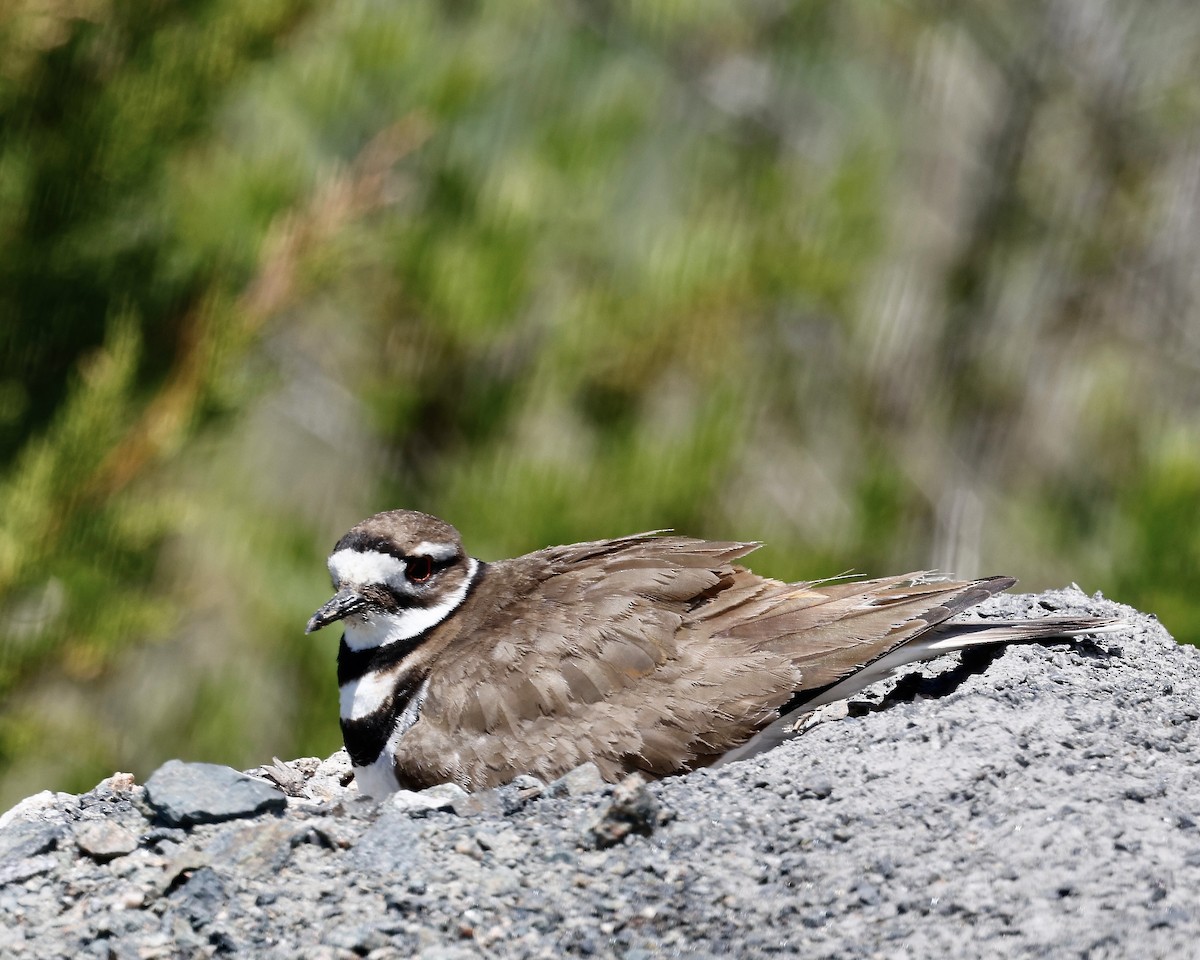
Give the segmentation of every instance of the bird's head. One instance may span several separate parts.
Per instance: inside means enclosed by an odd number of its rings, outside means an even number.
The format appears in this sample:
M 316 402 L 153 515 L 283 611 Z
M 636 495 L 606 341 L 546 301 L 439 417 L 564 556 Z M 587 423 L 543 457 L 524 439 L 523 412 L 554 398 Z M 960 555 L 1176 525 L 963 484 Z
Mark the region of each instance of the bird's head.
M 413 511 L 397 510 L 375 515 L 356 525 L 338 541 L 327 563 L 335 593 L 307 622 L 307 634 L 337 621 L 344 622 L 346 643 L 355 650 L 416 638 L 443 621 L 463 601 L 478 564 L 465 554 L 458 531 L 433 516 Z

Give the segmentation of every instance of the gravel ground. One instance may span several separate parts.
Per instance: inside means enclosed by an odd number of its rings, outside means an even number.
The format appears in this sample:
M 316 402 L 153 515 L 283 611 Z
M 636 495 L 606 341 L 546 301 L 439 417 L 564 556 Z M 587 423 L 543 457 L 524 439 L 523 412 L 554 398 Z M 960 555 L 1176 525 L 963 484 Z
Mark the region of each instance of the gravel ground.
M 963 663 L 949 657 L 819 716 L 802 737 L 753 760 L 651 784 L 602 785 L 586 767 L 549 786 L 529 779 L 471 798 L 445 786 L 371 805 L 345 785 L 345 757 L 300 760 L 245 776 L 220 766 L 170 762 L 141 786 L 119 773 L 81 797 L 43 792 L 0 818 L 0 956 L 149 958 L 202 956 L 423 958 L 609 956 L 629 958 L 793 955 L 819 957 L 1179 957 L 1193 954 L 1200 931 L 1200 790 L 1197 783 L 1200 658 L 1195 648 L 1176 646 L 1154 619 L 1072 588 L 1034 596 L 1000 597 L 980 609 L 990 615 L 1030 616 L 1060 612 L 1126 616 L 1130 630 L 1072 644 L 1018 647 Z

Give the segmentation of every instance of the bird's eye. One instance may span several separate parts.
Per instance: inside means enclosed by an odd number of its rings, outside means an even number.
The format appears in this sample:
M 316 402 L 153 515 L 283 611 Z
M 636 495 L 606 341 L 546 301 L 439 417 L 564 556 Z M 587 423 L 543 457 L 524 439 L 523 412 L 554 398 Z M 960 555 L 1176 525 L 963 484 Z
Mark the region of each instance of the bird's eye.
M 417 556 L 407 559 L 405 567 L 405 576 L 410 582 L 417 583 L 425 582 L 431 577 L 433 570 L 432 558 L 426 556 Z

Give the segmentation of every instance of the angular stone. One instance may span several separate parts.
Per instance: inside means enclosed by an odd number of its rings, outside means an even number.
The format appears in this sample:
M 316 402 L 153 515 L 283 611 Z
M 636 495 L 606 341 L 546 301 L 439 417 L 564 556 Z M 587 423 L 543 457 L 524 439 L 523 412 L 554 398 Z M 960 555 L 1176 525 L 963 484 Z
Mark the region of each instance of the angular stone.
M 162 871 L 152 886 L 153 895 L 157 897 L 179 886 L 180 882 L 184 881 L 201 869 L 211 866 L 207 851 L 190 847 L 180 851 L 164 865 Z
M 187 763 L 172 759 L 152 773 L 146 784 L 145 801 L 159 819 L 171 826 L 189 826 L 255 816 L 267 812 L 284 810 L 287 800 L 283 793 L 266 782 L 252 778 L 226 766 L 204 763 Z
M 285 819 L 277 819 L 263 823 L 257 823 L 223 830 L 202 852 L 207 863 L 225 872 L 255 878 L 278 872 L 288 860 L 295 842 L 304 833 L 304 828 Z
M 519 860 L 528 856 L 529 852 L 529 846 L 514 829 L 503 829 L 498 831 L 481 830 L 476 833 L 475 840 L 479 847 L 501 860 Z
M 147 845 L 159 848 L 161 853 L 164 844 L 170 845 L 165 849 L 171 849 L 175 846 L 184 843 L 188 836 L 187 832 L 177 827 L 170 827 L 158 826 L 152 828 L 141 836 L 140 841 Z
M 602 812 L 599 818 L 590 829 L 591 838 L 597 847 L 603 849 L 619 843 L 632 833 L 648 835 L 665 819 L 660 811 L 658 802 L 647 789 L 645 780 L 639 774 L 632 774 L 620 782 L 614 790 L 612 801 Z
M 114 823 L 102 821 L 98 821 L 82 827 L 76 832 L 75 841 L 80 850 L 98 862 L 103 863 L 133 852 L 138 846 L 138 839 L 133 833 Z
M 468 795 L 465 790 L 455 784 L 447 783 L 433 786 L 418 792 L 402 790 L 392 794 L 386 802 L 396 809 L 417 812 L 441 810 L 451 810 Z
M 487 792 L 494 795 L 500 806 L 500 815 L 511 816 L 524 808 L 530 803 L 546 795 L 547 785 L 536 777 L 527 774 L 516 777 L 511 783 Z
M 354 845 L 356 834 L 350 829 L 349 825 L 334 817 L 327 817 L 311 822 L 307 828 L 300 831 L 294 839 L 293 843 L 314 843 L 327 849 L 336 850 L 348 849 Z
M 437 803 L 438 809 L 448 808 L 454 802 L 468 795 L 464 789 L 453 783 L 443 783 L 421 790 L 418 795 L 433 803 Z
M 342 777 L 347 784 L 353 776 L 351 762 L 347 751 L 344 747 L 337 750 L 319 763 L 313 775 L 318 776 L 335 776 Z
M 104 797 L 127 796 L 138 790 L 135 776 L 131 773 L 117 772 L 100 781 L 89 793 L 94 796 Z
M 0 831 L 0 862 L 8 862 L 38 855 L 55 849 L 65 830 L 61 825 L 37 821 L 18 821 Z
M 532 798 L 540 796 L 545 792 L 546 784 L 538 778 L 529 774 L 522 774 L 513 779 L 509 786 Z
M 495 789 L 468 795 L 452 802 L 451 808 L 456 815 L 461 817 L 482 816 L 497 818 L 503 815 L 503 808 L 499 792 Z
M 327 802 L 345 799 L 350 796 L 349 786 L 354 780 L 351 763 L 345 749 L 337 751 L 318 765 L 308 784 L 309 794 L 314 800 Z
M 469 948 L 450 945 L 435 945 L 422 950 L 419 956 L 419 960 L 477 960 L 479 953 Z
M 198 928 L 212 922 L 220 909 L 228 904 L 230 897 L 227 880 L 211 868 L 204 866 L 197 869 L 172 895 L 172 909 L 181 913 L 190 923 L 193 928 Z
M 388 946 L 389 941 L 387 935 L 374 924 L 364 923 L 332 924 L 321 932 L 321 943 L 358 956 L 368 956 L 373 951 Z
M 47 873 L 55 869 L 58 863 L 57 858 L 51 855 L 39 855 L 22 859 L 14 863 L 0 865 L 0 886 L 23 881 L 43 873 Z
M 45 814 L 55 808 L 61 800 L 74 800 L 74 798 L 64 794 L 57 794 L 47 789 L 22 800 L 0 815 L 0 832 L 4 831 L 11 824 L 27 821 L 46 819 Z
M 573 769 L 563 776 L 548 785 L 547 792 L 551 797 L 559 797 L 563 796 L 576 797 L 602 790 L 610 786 L 603 778 L 597 765 L 590 761 Z

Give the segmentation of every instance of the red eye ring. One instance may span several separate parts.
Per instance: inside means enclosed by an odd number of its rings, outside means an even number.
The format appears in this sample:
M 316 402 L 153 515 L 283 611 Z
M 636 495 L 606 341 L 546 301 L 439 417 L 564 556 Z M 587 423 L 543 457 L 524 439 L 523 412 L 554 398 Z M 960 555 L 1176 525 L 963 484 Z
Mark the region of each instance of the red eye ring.
M 405 566 L 405 576 L 411 583 L 422 583 L 428 581 L 433 572 L 433 566 L 432 559 L 427 556 L 415 556 L 407 559 Z

